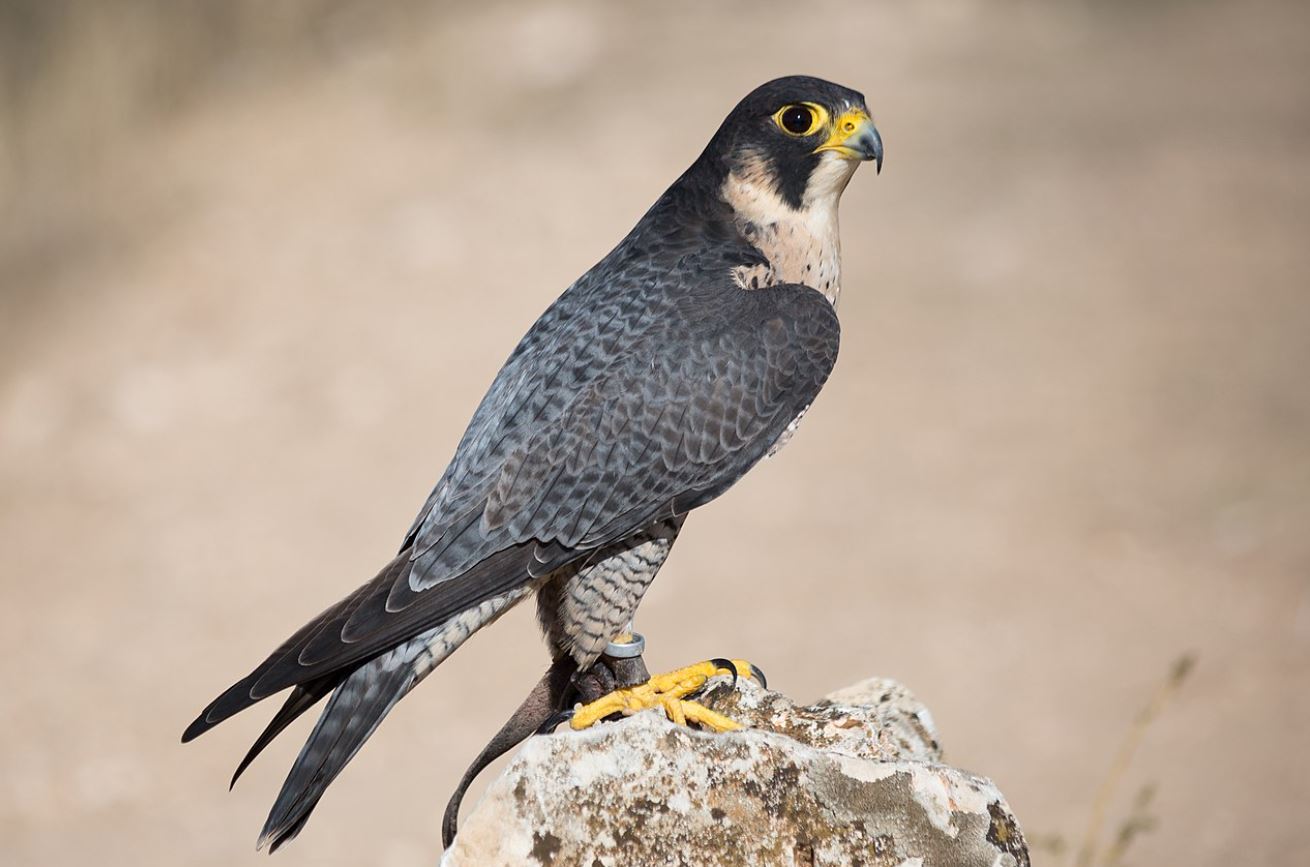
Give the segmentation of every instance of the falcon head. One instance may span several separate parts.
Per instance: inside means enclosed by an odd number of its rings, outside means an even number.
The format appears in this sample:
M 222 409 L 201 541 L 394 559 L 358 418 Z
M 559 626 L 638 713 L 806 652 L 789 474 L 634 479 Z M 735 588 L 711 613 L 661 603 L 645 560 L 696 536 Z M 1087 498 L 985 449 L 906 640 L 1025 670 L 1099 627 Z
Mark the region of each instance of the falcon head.
M 836 201 L 861 161 L 873 161 L 880 172 L 884 148 L 861 93 L 815 77 L 789 76 L 766 83 L 750 93 L 729 114 L 708 149 L 727 163 L 728 172 L 773 195 L 794 210 L 807 210 L 811 205 Z

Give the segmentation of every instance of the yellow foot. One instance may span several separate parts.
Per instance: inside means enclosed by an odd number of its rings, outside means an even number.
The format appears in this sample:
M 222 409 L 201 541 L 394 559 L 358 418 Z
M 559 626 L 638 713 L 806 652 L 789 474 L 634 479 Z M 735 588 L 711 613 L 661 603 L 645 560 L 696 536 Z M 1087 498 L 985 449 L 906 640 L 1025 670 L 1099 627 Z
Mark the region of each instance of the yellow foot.
M 696 702 L 683 698 L 699 690 L 709 678 L 721 674 L 738 674 L 752 677 L 758 669 L 746 661 L 717 659 L 702 662 L 653 677 L 644 684 L 616 690 L 590 703 L 577 708 L 570 721 L 571 729 L 582 730 L 615 713 L 627 715 L 651 708 L 662 708 L 671 721 L 680 725 L 691 723 L 719 732 L 741 729 L 741 724 Z

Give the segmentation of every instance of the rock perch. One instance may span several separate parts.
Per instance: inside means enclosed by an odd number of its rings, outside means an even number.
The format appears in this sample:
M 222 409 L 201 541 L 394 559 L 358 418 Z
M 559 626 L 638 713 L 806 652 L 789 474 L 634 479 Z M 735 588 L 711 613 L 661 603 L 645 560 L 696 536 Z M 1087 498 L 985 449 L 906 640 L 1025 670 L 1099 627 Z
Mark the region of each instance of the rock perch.
M 655 710 L 582 732 L 567 731 L 530 738 L 464 821 L 442 867 L 495 867 L 499 865 L 575 865 L 601 867 L 656 865 L 807 865 L 1028 867 L 1030 858 L 1019 825 L 998 789 L 989 780 L 943 764 L 931 715 L 902 685 L 886 679 L 868 679 L 805 707 L 743 679 L 733 688 L 726 678 L 716 678 L 701 699 L 704 703 L 745 723 L 749 729 L 726 734 L 708 734 L 673 725 Z

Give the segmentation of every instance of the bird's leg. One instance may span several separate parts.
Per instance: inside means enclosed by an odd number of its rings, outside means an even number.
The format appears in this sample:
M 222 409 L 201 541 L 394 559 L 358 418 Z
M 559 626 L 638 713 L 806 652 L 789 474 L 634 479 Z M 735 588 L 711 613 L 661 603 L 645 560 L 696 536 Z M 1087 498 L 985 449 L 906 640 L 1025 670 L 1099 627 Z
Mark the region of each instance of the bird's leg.
M 662 708 L 670 720 L 679 724 L 696 723 L 701 727 L 723 732 L 742 728 L 738 722 L 685 697 L 699 691 L 710 678 L 720 674 L 736 675 L 741 670 L 756 672 L 756 668 L 745 660 L 713 659 L 652 677 L 644 683 L 631 687 L 622 687 L 575 709 L 569 721 L 572 728 L 578 730 L 590 727 L 600 720 L 615 714 L 627 715 L 651 708 Z
M 741 670 L 763 683 L 764 679 L 758 668 L 744 660 L 713 659 L 651 677 L 640 657 L 645 644 L 642 636 L 630 630 L 610 644 L 601 658 L 588 672 L 577 679 L 579 694 L 585 703 L 575 708 L 569 720 L 571 729 L 579 730 L 590 727 L 600 720 L 615 714 L 627 715 L 651 708 L 661 708 L 670 720 L 681 725 L 691 723 L 719 732 L 735 730 L 742 727 L 739 723 L 686 697 L 699 691 L 710 678 L 720 674 L 731 674 L 735 680 Z M 599 688 L 608 678 L 597 673 L 598 668 L 605 670 L 614 684 Z
M 631 688 L 650 681 L 650 676 L 642 656 L 645 646 L 644 637 L 634 631 L 630 622 L 627 629 L 608 644 L 599 661 L 610 676 L 610 681 L 601 694 L 607 693 L 619 688 Z M 591 701 L 600 695 L 584 697 L 584 701 Z M 593 666 L 593 671 L 600 666 Z

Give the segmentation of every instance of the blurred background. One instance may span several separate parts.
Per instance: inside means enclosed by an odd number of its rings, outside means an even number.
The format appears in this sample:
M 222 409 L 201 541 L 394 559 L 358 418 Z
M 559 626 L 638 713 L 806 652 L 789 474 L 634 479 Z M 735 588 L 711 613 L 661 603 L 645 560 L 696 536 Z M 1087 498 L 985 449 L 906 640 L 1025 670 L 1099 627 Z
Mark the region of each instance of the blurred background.
M 949 761 L 995 778 L 1033 838 L 1035 864 L 1073 864 L 1120 746 L 1179 658 L 1195 654 L 1196 670 L 1153 717 L 1107 807 L 1098 864 L 1310 864 L 1310 339 L 1310 7 L 1300 3 L 923 0 L 913 3 L 438 3 L 0 0 L 0 831 L 5 864 L 254 864 L 253 841 L 309 722 L 278 741 L 229 795 L 227 776 L 274 709 L 261 706 L 184 749 L 177 738 L 196 712 L 310 616 L 370 576 L 392 554 L 504 356 L 542 308 L 616 242 L 699 151 L 735 101 L 765 79 L 800 71 L 864 90 L 887 145 L 885 172 L 860 171 L 844 200 L 843 352 L 836 373 L 792 446 L 693 518 L 638 617 L 653 671 L 715 655 L 749 655 L 782 691 L 804 701 L 873 674 L 900 678 L 933 709 Z M 543 671 L 547 658 L 526 605 L 471 642 L 403 703 L 338 781 L 280 864 L 431 864 L 439 851 L 439 813 L 459 774 Z M 1105 844 L 1140 829 L 1121 858 Z

